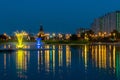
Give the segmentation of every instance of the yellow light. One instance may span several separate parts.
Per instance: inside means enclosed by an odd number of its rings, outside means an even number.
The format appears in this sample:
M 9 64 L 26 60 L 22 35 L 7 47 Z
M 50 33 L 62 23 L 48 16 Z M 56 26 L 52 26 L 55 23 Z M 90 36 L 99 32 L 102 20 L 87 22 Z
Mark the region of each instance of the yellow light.
M 19 69 L 23 69 L 23 60 L 24 54 L 23 56 L 23 51 L 19 50 L 17 54 L 17 65 Z
M 23 32 L 15 32 L 15 34 L 17 38 L 18 41 L 17 48 L 23 48 L 24 44 L 23 46 L 23 39 L 25 32 L 21 31 Z
M 87 62 L 88 64 L 87 59 L 87 45 L 85 45 L 84 50 L 85 56 L 84 54 L 85 58 L 85 68 L 87 68 Z
M 109 33 L 109 36 L 111 36 L 111 33 Z
M 45 50 L 45 67 L 46 71 L 50 72 L 49 71 L 50 63 L 50 58 L 49 54 L 50 56 L 50 51 L 49 50 Z M 45 48 L 49 49 L 51 47 L 48 45 L 46 45 Z
M 56 34 L 55 33 L 51 34 L 53 35 L 54 38 Z
M 2 35 L 7 36 L 7 34 L 5 33 Z
M 28 53 L 23 51 L 24 50 L 18 50 L 16 56 L 16 65 L 17 71 L 18 69 L 17 76 L 20 78 L 26 78 L 28 77 L 24 74 L 23 73 L 24 70 L 26 73 L 27 69 L 27 59 L 28 61 L 26 53 Z
M 107 33 L 108 32 L 104 32 L 105 36 Z
M 113 37 L 114 36 L 117 34 L 113 33 Z
M 69 67 L 67 66 L 71 65 L 71 55 L 70 46 L 66 45 L 66 66 Z

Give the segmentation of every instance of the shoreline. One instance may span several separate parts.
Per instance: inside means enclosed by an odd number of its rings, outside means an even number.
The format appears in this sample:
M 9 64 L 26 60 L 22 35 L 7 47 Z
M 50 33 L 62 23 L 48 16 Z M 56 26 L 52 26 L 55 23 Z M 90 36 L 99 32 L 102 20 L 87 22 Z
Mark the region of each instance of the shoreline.
M 67 43 L 61 42 L 63 43 L 57 42 L 51 42 L 47 43 L 44 41 L 42 42 L 46 45 L 111 45 L 109 44 L 114 45 L 112 44 L 117 45 L 117 44 L 120 45 L 120 42 L 74 42 L 76 43 L 72 42 Z M 0 42 L 0 45 L 3 44 L 16 43 L 18 42 L 14 41 L 9 41 L 7 42 Z M 27 43 L 25 44 L 30 43 L 37 43 L 34 41 L 29 41 L 27 42 L 28 41 L 22 43 Z

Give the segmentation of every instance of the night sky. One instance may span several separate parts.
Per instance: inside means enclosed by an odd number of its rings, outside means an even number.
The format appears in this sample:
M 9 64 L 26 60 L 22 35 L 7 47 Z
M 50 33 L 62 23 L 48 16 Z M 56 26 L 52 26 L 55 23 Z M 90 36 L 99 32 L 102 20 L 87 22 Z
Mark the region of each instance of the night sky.
M 0 33 L 4 33 L 5 32 L 11 34 L 15 31 L 17 30 L 21 31 L 22 30 L 29 32 L 37 33 L 39 31 L 39 27 L 41 23 L 42 24 L 45 32 L 50 32 L 50 33 L 54 32 L 56 33 L 60 32 L 65 33 L 75 33 L 76 29 L 80 27 L 90 27 L 90 25 L 94 20 L 94 19 L 103 15 L 109 12 L 114 12 L 112 11 L 120 10 L 120 0 L 0 0 Z

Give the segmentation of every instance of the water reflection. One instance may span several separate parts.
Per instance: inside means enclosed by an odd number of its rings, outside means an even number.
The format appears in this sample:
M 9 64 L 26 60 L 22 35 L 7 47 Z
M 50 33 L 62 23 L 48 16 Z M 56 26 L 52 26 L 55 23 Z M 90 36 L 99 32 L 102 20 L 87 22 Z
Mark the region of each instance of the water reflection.
M 19 49 L 16 53 L 16 68 L 18 72 L 17 73 L 18 77 L 22 79 L 23 78 L 27 78 L 26 74 L 25 74 L 27 70 L 27 66 L 28 62 L 27 64 L 28 60 L 27 62 L 28 56 L 29 55 L 26 51 L 20 50 Z
M 49 71 L 50 59 L 50 52 L 51 51 L 47 50 L 45 52 L 45 67 L 46 71 L 50 72 Z M 49 48 L 48 44 L 45 48 Z
M 66 65 L 67 67 L 71 66 L 71 51 L 70 46 L 66 45 Z
M 106 68 L 106 64 L 107 60 L 106 62 L 107 58 L 106 60 L 107 54 L 108 56 L 110 58 L 109 54 L 110 56 L 111 54 L 110 52 L 108 55 L 106 51 L 106 47 L 107 49 L 106 45 L 99 45 L 97 46 L 92 46 L 92 60 L 96 62 L 95 63 L 96 67 L 101 68 Z M 112 59 L 110 59 L 110 60 L 111 60 Z
M 57 47 L 59 47 L 58 50 L 58 55 L 59 63 L 59 67 L 63 66 L 63 52 L 62 47 L 64 46 L 60 45 Z
M 84 65 L 86 69 L 87 67 L 88 63 L 87 65 L 88 60 L 87 62 L 88 56 L 87 57 L 88 53 L 88 46 L 86 45 L 84 45 L 84 46 L 83 50 L 84 48 L 82 55 L 84 59 Z
M 65 45 L 45 45 L 45 48 L 52 48 L 49 50 L 43 50 L 31 51 L 27 51 L 19 50 L 11 54 L 5 53 L 0 54 L 0 63 L 1 63 L 0 67 L 1 68 L 3 68 L 3 70 L 13 71 L 14 72 L 10 72 L 11 74 L 15 74 L 15 72 L 17 76 L 14 78 L 11 79 L 30 80 L 36 80 L 40 79 L 41 76 L 43 80 L 44 79 L 60 79 L 58 80 L 67 79 L 78 79 L 82 78 L 89 79 L 94 79 L 99 78 L 99 80 L 107 79 L 112 80 L 119 80 L 120 78 L 120 47 L 115 45 L 81 45 L 77 46 Z M 4 71 L 4 73 L 1 69 L 0 74 L 5 73 L 5 74 L 10 75 L 9 73 L 9 72 Z M 3 78 L 6 76 L 2 75 L 3 77 L 1 78 L 0 76 L 0 80 L 4 80 Z M 8 47 L 8 45 L 4 45 L 4 48 Z M 10 67 L 11 64 L 13 64 L 13 68 Z M 96 78 L 94 77 L 95 75 L 96 77 Z
M 116 63 L 115 67 L 116 71 L 115 69 L 116 73 L 116 75 L 118 79 L 119 80 L 120 80 L 120 47 L 116 48 L 117 50 L 116 49 L 116 53 L 115 57 L 116 55 L 115 63 Z

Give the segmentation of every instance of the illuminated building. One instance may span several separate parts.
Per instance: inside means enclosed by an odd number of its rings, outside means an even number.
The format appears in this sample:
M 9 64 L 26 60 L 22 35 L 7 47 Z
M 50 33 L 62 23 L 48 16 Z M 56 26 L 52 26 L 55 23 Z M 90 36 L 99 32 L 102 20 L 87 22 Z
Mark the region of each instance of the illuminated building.
M 40 25 L 40 30 L 38 34 L 37 35 L 38 37 L 43 38 L 44 38 L 44 32 L 43 27 L 44 26 Z
M 114 11 L 116 12 L 112 12 L 105 15 L 94 20 L 93 24 L 91 26 L 92 29 L 96 34 L 100 32 L 104 32 L 109 33 L 113 31 L 114 30 L 116 30 L 120 32 L 120 11 Z
M 71 35 L 72 34 L 65 34 L 65 39 L 68 40 L 70 39 Z
M 37 37 L 42 39 L 43 40 L 49 40 L 50 36 L 50 34 L 48 33 L 44 33 L 44 30 L 42 25 L 40 25 L 40 29 L 37 35 Z
M 63 39 L 63 35 L 59 33 L 58 35 L 58 39 L 61 40 Z
M 51 34 L 47 33 L 45 35 L 45 40 L 49 40 L 50 39 L 50 35 Z

